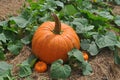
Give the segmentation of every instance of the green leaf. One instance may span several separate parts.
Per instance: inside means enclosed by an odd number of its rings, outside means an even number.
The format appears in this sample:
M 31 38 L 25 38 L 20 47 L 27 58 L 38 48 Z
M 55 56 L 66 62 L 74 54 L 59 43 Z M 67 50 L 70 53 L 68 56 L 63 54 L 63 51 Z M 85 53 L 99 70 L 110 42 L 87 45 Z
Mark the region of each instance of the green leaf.
M 0 76 L 0 80 L 4 80 L 2 76 Z
M 12 65 L 9 64 L 3 61 L 1 61 L 0 64 L 0 77 L 5 78 L 12 75 L 11 74 Z
M 84 18 L 75 18 L 72 23 L 72 24 L 76 26 L 76 32 L 79 33 L 85 33 L 95 28 L 94 27 L 93 25 L 88 25 L 88 20 Z
M 20 67 L 19 76 L 21 77 L 25 77 L 30 75 L 31 73 L 32 75 L 32 71 L 29 65 L 21 65 Z
M 0 47 L 0 60 L 5 60 L 5 56 L 3 51 Z
M 74 15 L 77 11 L 74 7 L 73 5 L 68 5 L 64 6 L 64 7 L 60 12 L 60 14 L 69 15 Z
M 83 50 L 87 50 L 90 46 L 90 40 L 88 39 L 85 39 L 81 40 L 81 47 Z
M 120 57 L 118 53 L 119 53 L 119 49 L 117 47 L 114 52 L 114 60 L 116 64 L 120 64 Z
M 115 46 L 117 44 L 117 40 L 118 41 L 116 36 L 115 33 L 111 32 L 106 32 L 106 34 L 104 35 L 94 35 L 93 37 L 95 40 L 95 42 L 99 48 L 102 48 L 110 46 Z
M 12 53 L 16 55 L 18 55 L 23 46 L 23 44 L 22 43 L 18 41 L 17 43 L 13 44 L 12 43 L 8 45 L 7 49 Z
M 13 41 L 17 40 L 18 36 L 15 34 L 17 33 L 15 33 L 10 30 L 4 30 L 4 32 L 3 32 L 7 40 L 12 41 Z M 10 34 L 10 35 L 9 36 L 9 34 Z
M 82 64 L 82 69 L 83 75 L 90 75 L 92 72 L 92 68 L 90 64 L 84 61 Z
M 63 9 L 64 5 L 63 3 L 59 1 L 55 1 L 56 5 L 62 7 Z
M 21 42 L 25 44 L 29 44 L 30 42 L 30 40 L 31 36 L 29 35 L 27 36 L 25 36 L 25 37 L 21 39 Z
M 79 25 L 79 23 L 83 25 L 88 25 L 88 20 L 85 18 L 74 18 L 73 22 L 71 22 L 75 25 Z
M 114 17 L 107 11 L 101 11 L 97 13 L 99 15 L 105 18 L 112 20 Z
M 26 26 L 28 23 L 26 19 L 24 19 L 21 15 L 16 17 L 12 17 L 9 19 L 15 21 L 16 24 L 21 28 L 27 27 Z
M 117 5 L 120 5 L 120 0 L 114 0 Z
M 3 41 L 5 44 L 7 39 L 6 37 L 3 32 L 2 34 L 1 32 L 0 37 L 0 41 Z
M 120 15 L 118 15 L 116 16 L 114 21 L 117 26 L 120 26 Z
M 99 15 L 95 15 L 89 11 L 87 10 L 80 10 L 80 11 L 82 15 L 83 16 L 88 19 L 91 23 L 92 25 L 97 26 L 101 25 L 105 26 L 108 21 L 108 19 L 100 16 Z
M 95 28 L 93 27 L 95 26 L 84 26 L 80 25 L 82 26 L 77 26 L 76 28 L 76 32 L 79 33 L 85 33 Z
M 81 68 L 82 66 L 82 71 L 83 75 L 88 75 L 92 72 L 92 68 L 90 64 L 88 62 L 84 61 L 84 59 L 82 53 L 83 52 L 81 52 L 77 49 L 72 49 L 72 51 L 68 52 L 69 60 L 73 60 L 70 58 L 76 58 L 74 59 L 75 61 L 73 62 L 77 61 L 78 65 L 79 63 Z
M 87 51 L 93 56 L 98 54 L 99 50 L 95 42 L 93 40 L 89 46 L 89 49 Z
M 73 48 L 75 49 L 73 49 L 70 51 L 68 53 L 69 58 L 73 57 L 77 59 L 76 60 L 80 61 L 81 62 L 85 61 L 84 60 L 82 53 L 82 52 L 77 49 Z
M 69 65 L 63 65 L 63 61 L 60 59 L 58 60 L 53 63 L 52 64 L 50 70 L 50 75 L 52 79 L 65 79 L 69 77 L 71 73 L 71 69 Z
M 118 40 L 116 45 L 119 49 L 120 47 L 120 42 Z
M 28 58 L 20 64 L 19 76 L 22 77 L 26 77 L 30 75 L 31 73 L 32 75 L 32 70 L 31 69 L 34 65 L 37 59 L 34 55 L 30 55 L 29 58 Z
M 3 26 L 1 27 L 5 26 L 8 26 L 8 21 L 4 21 L 0 22 L 0 27 Z
M 26 63 L 28 66 L 28 63 L 30 67 L 33 67 L 37 59 L 34 55 L 30 55 L 28 59 L 23 62 Z

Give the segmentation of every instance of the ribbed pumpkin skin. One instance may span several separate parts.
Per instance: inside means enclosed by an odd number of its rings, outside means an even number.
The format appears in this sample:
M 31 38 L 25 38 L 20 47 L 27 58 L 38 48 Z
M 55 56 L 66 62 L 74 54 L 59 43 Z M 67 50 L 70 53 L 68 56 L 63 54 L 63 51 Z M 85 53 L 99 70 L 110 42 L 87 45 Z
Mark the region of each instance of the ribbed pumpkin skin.
M 32 41 L 32 50 L 35 55 L 41 60 L 47 63 L 48 64 L 50 64 L 55 61 L 59 59 L 64 59 L 62 60 L 66 61 L 68 57 L 67 52 L 71 50 L 73 48 L 78 48 L 79 50 L 80 46 L 80 42 L 78 37 L 74 30 L 69 26 L 63 23 L 61 23 L 61 34 L 55 34 L 53 31 L 55 26 L 55 22 L 53 22 L 47 21 L 49 22 L 45 22 L 39 27 L 38 28 L 34 34 Z

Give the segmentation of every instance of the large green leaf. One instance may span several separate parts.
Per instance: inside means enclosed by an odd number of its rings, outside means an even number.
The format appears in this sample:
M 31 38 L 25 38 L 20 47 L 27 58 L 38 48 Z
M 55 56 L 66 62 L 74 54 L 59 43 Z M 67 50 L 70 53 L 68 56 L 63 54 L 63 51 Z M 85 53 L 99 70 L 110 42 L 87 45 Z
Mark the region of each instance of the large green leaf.
M 30 75 L 31 73 L 32 75 L 32 71 L 29 65 L 24 65 L 20 66 L 19 76 L 21 77 L 25 77 Z
M 99 48 L 102 48 L 110 46 L 114 46 L 118 43 L 116 42 L 118 41 L 116 36 L 115 33 L 111 32 L 107 32 L 105 35 L 101 35 L 97 34 L 99 35 L 94 35 L 93 37 L 95 40 L 95 42 Z
M 69 53 L 68 51 L 69 61 L 74 60 L 74 64 L 75 62 L 76 61 L 79 65 L 79 67 L 82 67 L 82 71 L 83 75 L 88 75 L 92 72 L 92 68 L 90 64 L 88 62 L 84 61 L 84 60 L 82 52 L 77 49 L 72 49 Z M 73 60 L 73 58 L 74 58 L 74 59 Z
M 116 16 L 114 21 L 117 26 L 120 26 L 120 15 L 118 15 Z
M 82 53 L 82 52 L 77 49 L 72 49 L 72 50 L 68 52 L 69 58 L 73 57 L 77 60 L 81 62 L 85 61 L 84 60 Z
M 95 13 L 98 15 L 111 20 L 114 18 L 110 13 L 111 12 L 105 11 L 93 10 L 90 12 Z
M 90 64 L 86 62 L 84 62 L 83 61 L 82 66 L 83 75 L 90 75 L 92 72 L 92 68 Z
M 61 60 L 62 59 L 58 60 L 53 63 L 52 64 L 50 70 L 50 75 L 52 79 L 65 79 L 69 77 L 71 73 L 71 69 L 70 66 L 65 64 L 66 65 L 63 65 L 63 61 Z
M 93 56 L 98 54 L 99 50 L 95 42 L 93 41 L 92 41 L 89 46 L 89 49 L 86 50 Z
M 116 4 L 120 5 L 120 0 L 114 0 Z
M 117 53 L 119 53 L 119 49 L 117 47 L 114 51 L 114 60 L 116 64 L 120 64 L 120 55 Z
M 67 15 L 73 15 L 78 11 L 72 6 L 74 5 L 66 5 L 60 12 L 60 14 L 65 14 L 62 16 Z
M 0 48 L 0 60 L 5 60 L 5 59 L 4 50 L 3 52 L 2 48 Z
M 88 25 L 88 20 L 84 18 L 76 18 L 72 21 L 72 25 L 75 25 L 76 27 L 76 29 L 75 29 L 77 33 L 85 33 L 95 28 L 94 27 L 93 25 Z
M 89 49 L 90 45 L 90 40 L 88 39 L 84 39 L 82 40 L 81 38 L 81 47 L 84 51 L 85 50 Z
M 31 39 L 31 36 L 29 35 L 27 36 L 25 36 L 25 37 L 21 39 L 21 42 L 25 44 L 29 44 Z
M 9 64 L 3 61 L 1 61 L 0 64 L 0 77 L 4 78 L 12 75 L 11 74 L 12 65 Z
M 4 21 L 0 22 L 0 27 L 7 26 L 8 26 L 8 21 Z
M 18 26 L 22 28 L 26 27 L 26 26 L 28 23 L 29 22 L 25 19 L 24 19 L 21 15 L 16 17 L 12 17 L 9 19 L 15 21 L 15 22 Z
M 80 10 L 80 11 L 82 15 L 83 16 L 88 19 L 90 20 L 88 21 L 90 21 L 92 25 L 97 26 L 101 25 L 105 26 L 108 21 L 108 19 L 100 16 L 98 15 L 96 15 L 87 10 Z
M 12 54 L 18 55 L 23 46 L 23 45 L 19 40 L 18 42 L 9 44 L 7 48 Z
M 0 41 L 1 41 L 5 43 L 6 43 L 7 38 L 6 37 L 3 32 L 2 34 L 1 32 L 0 37 Z
M 56 5 L 62 7 L 63 9 L 64 5 L 63 2 L 59 1 L 55 1 Z
M 120 41 L 117 41 L 116 47 L 117 46 L 119 49 L 120 47 Z
M 26 77 L 30 75 L 31 73 L 32 75 L 32 70 L 31 69 L 34 65 L 37 59 L 34 55 L 30 55 L 29 57 L 20 64 L 19 76 L 22 77 Z

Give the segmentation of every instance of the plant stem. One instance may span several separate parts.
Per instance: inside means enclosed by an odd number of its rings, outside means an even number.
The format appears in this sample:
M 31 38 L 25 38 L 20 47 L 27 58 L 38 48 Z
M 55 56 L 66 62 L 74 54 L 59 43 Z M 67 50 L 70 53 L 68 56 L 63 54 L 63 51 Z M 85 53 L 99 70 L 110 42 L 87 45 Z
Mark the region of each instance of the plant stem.
M 52 13 L 52 17 L 53 17 L 55 22 L 55 26 L 54 30 L 53 30 L 55 34 L 60 34 L 61 30 L 61 23 L 59 19 L 56 14 Z

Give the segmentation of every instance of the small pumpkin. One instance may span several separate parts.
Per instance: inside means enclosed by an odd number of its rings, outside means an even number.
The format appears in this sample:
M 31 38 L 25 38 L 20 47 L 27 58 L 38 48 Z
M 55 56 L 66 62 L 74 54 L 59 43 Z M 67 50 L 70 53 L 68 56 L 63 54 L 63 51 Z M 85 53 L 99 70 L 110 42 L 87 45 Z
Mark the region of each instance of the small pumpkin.
M 79 49 L 80 47 L 80 42 L 78 37 L 76 33 L 71 27 L 71 26 L 68 25 L 60 22 L 60 21 L 56 15 L 57 14 L 52 14 L 53 18 L 54 18 L 55 22 L 49 21 L 45 22 L 41 25 L 38 28 L 34 34 L 32 41 L 32 50 L 33 52 L 36 56 L 37 57 L 41 60 L 47 63 L 48 64 L 50 64 L 55 61 L 59 59 L 63 59 L 61 60 L 66 61 L 68 57 L 67 53 L 73 48 L 75 48 Z
M 37 73 L 38 72 L 42 73 L 46 71 L 47 69 L 47 64 L 46 63 L 42 61 L 39 61 L 35 64 L 34 69 Z
M 82 51 L 83 57 L 85 61 L 88 61 L 89 57 L 87 52 L 86 51 Z

